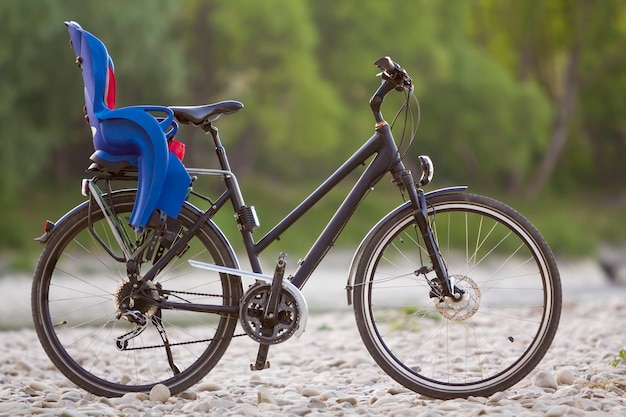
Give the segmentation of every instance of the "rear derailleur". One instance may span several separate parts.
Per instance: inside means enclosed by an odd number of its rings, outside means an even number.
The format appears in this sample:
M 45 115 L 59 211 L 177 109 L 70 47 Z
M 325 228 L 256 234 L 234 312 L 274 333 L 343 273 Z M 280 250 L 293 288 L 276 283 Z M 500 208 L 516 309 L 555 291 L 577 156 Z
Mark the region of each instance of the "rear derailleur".
M 130 331 L 116 338 L 116 347 L 120 350 L 126 350 L 130 340 L 140 335 L 146 328 L 149 322 L 156 316 L 159 311 L 158 304 L 162 298 L 160 289 L 160 284 L 154 284 L 151 280 L 143 284 L 144 289 L 140 290 L 140 283 L 135 279 L 125 278 L 118 286 L 114 293 L 113 300 L 117 320 L 123 319 L 133 324 L 134 328 Z M 136 274 L 128 274 L 132 276 L 136 276 Z

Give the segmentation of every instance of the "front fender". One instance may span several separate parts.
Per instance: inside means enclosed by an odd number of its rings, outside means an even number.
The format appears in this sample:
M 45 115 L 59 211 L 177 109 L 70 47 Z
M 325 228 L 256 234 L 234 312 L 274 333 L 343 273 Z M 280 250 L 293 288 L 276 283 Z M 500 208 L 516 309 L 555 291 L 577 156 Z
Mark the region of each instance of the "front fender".
M 369 244 L 372 238 L 381 227 L 391 218 L 399 212 L 404 210 L 412 204 L 409 200 L 389 213 L 376 224 L 368 233 L 359 245 L 352 259 L 349 272 L 346 288 L 348 305 L 352 305 L 352 294 L 354 278 L 358 263 L 362 256 L 365 249 Z M 454 186 L 435 190 L 425 193 L 426 200 L 435 196 L 452 193 L 466 191 L 468 187 L 466 186 Z

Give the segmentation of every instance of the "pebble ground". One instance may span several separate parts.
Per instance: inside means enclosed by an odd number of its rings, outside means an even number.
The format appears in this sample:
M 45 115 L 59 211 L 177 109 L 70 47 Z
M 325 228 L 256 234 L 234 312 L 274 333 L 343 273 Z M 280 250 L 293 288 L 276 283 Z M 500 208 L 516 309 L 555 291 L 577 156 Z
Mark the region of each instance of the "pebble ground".
M 202 381 L 183 393 L 172 397 L 166 387 L 158 387 L 148 394 L 132 394 L 112 399 L 94 396 L 75 386 L 56 370 L 44 353 L 32 328 L 0 332 L 0 416 L 61 416 L 66 417 L 99 416 L 298 416 L 332 415 L 337 416 L 413 416 L 421 417 L 478 416 L 586 416 L 626 416 L 626 363 L 610 366 L 620 350 L 626 348 L 626 301 L 604 295 L 597 299 L 565 302 L 559 331 L 551 349 L 536 370 L 514 387 L 486 398 L 473 397 L 446 401 L 427 398 L 407 390 L 386 376 L 371 359 L 362 344 L 350 310 L 312 314 L 304 336 L 270 348 L 271 368 L 258 372 L 251 372 L 248 365 L 256 358 L 256 345 L 247 338 L 236 338 L 219 365 Z

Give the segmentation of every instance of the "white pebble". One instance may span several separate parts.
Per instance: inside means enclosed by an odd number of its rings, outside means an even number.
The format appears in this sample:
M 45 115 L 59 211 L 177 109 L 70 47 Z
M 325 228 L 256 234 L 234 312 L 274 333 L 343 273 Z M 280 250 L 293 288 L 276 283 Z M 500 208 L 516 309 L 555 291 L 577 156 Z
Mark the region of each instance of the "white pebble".
M 323 408 L 327 408 L 327 404 L 323 401 L 318 398 L 314 397 L 313 397 L 311 398 L 310 399 L 308 405 L 307 403 L 307 408 L 315 408 L 319 409 Z
M 32 370 L 32 366 L 26 362 L 20 359 L 21 360 L 17 360 L 15 364 L 15 369 L 19 371 L 23 371 L 28 372 Z
M 537 373 L 533 379 L 533 385 L 540 388 L 556 390 L 558 389 L 557 381 L 553 374 L 546 371 L 542 371 Z
M 152 387 L 149 396 L 149 400 L 156 402 L 166 402 L 170 397 L 170 391 L 168 387 L 162 384 L 157 384 Z
M 198 384 L 195 388 L 195 390 L 199 392 L 208 391 L 212 392 L 215 391 L 219 391 L 224 390 L 222 386 L 216 383 L 212 382 L 205 382 Z
M 258 404 L 266 403 L 271 404 L 276 404 L 276 401 L 268 389 L 262 388 L 260 388 L 257 392 L 257 400 Z
M 545 412 L 544 417 L 560 417 L 566 415 L 567 412 L 569 407 L 560 405 L 561 406 L 555 406 L 551 407 Z
M 323 391 L 319 396 L 319 397 L 322 401 L 326 401 L 332 398 L 337 398 L 337 393 L 333 391 Z
M 564 370 L 559 371 L 556 378 L 558 385 L 573 385 L 574 383 L 574 378 L 575 380 L 574 373 L 570 370 L 566 369 L 562 369 Z
M 304 387 L 301 392 L 302 396 L 309 397 L 315 397 L 320 395 L 319 389 L 318 391 L 317 389 L 310 387 Z
M 50 391 L 52 388 L 48 385 L 42 382 L 38 381 L 32 381 L 28 384 L 28 388 L 29 387 L 36 391 Z
M 216 399 L 218 400 L 213 400 L 209 402 L 211 408 L 218 408 L 227 409 L 231 408 L 235 406 L 235 404 L 233 401 L 222 399 Z
M 178 394 L 177 396 L 182 399 L 187 400 L 197 400 L 198 396 L 196 392 L 191 390 L 187 390 Z
M 192 406 L 191 410 L 194 412 L 199 413 L 207 413 L 211 410 L 211 406 L 209 402 L 207 401 L 200 401 L 202 402 L 194 403 L 190 403 Z
M 61 417 L 87 417 L 87 415 L 81 412 L 75 410 L 65 409 L 58 415 Z
M 358 403 L 357 402 L 356 398 L 352 397 L 344 397 L 340 398 L 336 398 L 338 399 L 336 400 L 338 404 L 350 404 L 353 406 L 354 406 Z

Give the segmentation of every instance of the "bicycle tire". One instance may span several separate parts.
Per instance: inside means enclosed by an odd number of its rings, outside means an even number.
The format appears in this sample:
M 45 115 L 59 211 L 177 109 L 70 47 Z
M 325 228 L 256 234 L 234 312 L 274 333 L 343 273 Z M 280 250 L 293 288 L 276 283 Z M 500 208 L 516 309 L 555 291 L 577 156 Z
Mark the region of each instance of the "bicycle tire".
M 164 345 L 154 321 L 149 322 L 143 333 L 127 342 L 131 350 L 121 350 L 116 347 L 115 339 L 134 327 L 129 321 L 117 318 L 113 299 L 123 290 L 127 275 L 125 263 L 115 261 L 91 235 L 88 225 L 89 208 L 87 201 L 69 213 L 58 225 L 42 252 L 35 272 L 31 296 L 32 313 L 36 332 L 46 353 L 54 364 L 67 378 L 80 387 L 98 396 L 115 397 L 130 392 L 148 392 L 158 383 L 168 386 L 172 395 L 181 392 L 199 381 L 216 365 L 228 347 L 238 321 L 235 315 L 220 315 L 177 310 L 164 310 L 159 313 L 171 348 L 173 361 L 179 373 L 169 364 Z M 241 277 L 195 270 L 186 263 L 191 258 L 236 268 L 237 263 L 231 248 L 221 233 L 210 221 L 201 226 L 191 240 L 189 250 L 174 259 L 154 278 L 154 291 L 166 290 L 186 291 L 167 294 L 176 301 L 237 306 L 242 296 Z M 122 220 L 130 215 L 135 199 L 135 191 L 116 191 L 105 197 Z M 116 246 L 109 227 L 96 204 L 92 214 L 93 227 L 108 245 Z M 185 230 L 197 221 L 201 212 L 186 202 L 178 217 Z
M 354 279 L 354 311 L 359 332 L 366 347 L 379 366 L 392 378 L 407 388 L 430 398 L 447 399 L 474 396 L 488 396 L 513 386 L 533 370 L 545 355 L 556 333 L 560 317 L 562 293 L 558 269 L 551 249 L 535 227 L 518 212 L 502 203 L 482 196 L 456 192 L 431 196 L 427 201 L 429 219 L 449 274 L 465 292 L 460 302 L 440 298 L 428 283 L 436 275 L 421 268 L 430 261 L 409 203 L 390 214 L 373 230 L 357 261 Z

